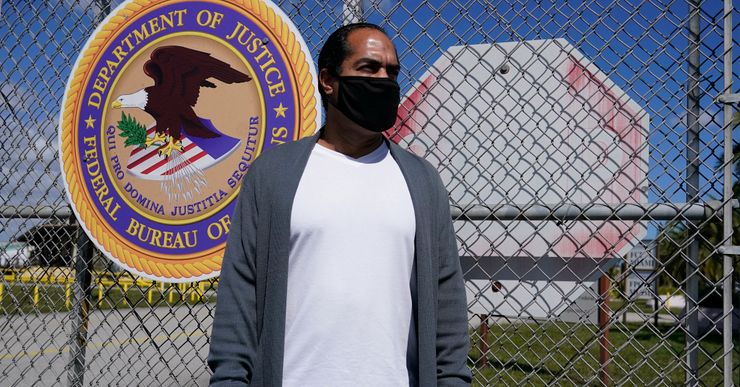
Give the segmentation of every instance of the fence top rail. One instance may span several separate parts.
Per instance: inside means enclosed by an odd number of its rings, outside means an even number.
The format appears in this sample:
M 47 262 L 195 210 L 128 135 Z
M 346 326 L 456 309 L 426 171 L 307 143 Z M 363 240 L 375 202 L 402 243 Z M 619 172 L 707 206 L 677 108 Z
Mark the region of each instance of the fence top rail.
M 487 221 L 493 220 L 566 221 L 625 221 L 674 220 L 678 219 L 689 220 L 702 220 L 721 214 L 723 202 L 713 200 L 702 203 L 657 203 L 647 204 L 632 203 L 604 204 L 596 203 L 574 204 L 565 203 L 557 204 L 487 204 L 451 205 L 451 217 L 456 220 Z M 738 207 L 738 200 L 732 200 L 732 207 Z
M 724 202 L 716 200 L 711 200 L 706 202 L 690 203 L 629 203 L 607 204 L 592 203 L 576 204 L 569 203 L 547 204 L 540 203 L 522 204 L 508 204 L 504 203 L 488 204 L 451 204 L 451 214 L 454 220 L 532 220 L 555 221 L 590 220 L 610 220 L 614 221 L 631 220 L 673 220 L 679 218 L 687 220 L 703 220 L 716 215 L 720 217 Z M 1 205 L 0 210 L 0 218 L 11 219 L 25 218 L 30 219 L 68 218 L 72 216 L 72 210 L 68 207 L 53 208 L 48 206 L 37 207 Z M 731 200 L 732 207 L 736 208 L 740 206 L 737 200 Z

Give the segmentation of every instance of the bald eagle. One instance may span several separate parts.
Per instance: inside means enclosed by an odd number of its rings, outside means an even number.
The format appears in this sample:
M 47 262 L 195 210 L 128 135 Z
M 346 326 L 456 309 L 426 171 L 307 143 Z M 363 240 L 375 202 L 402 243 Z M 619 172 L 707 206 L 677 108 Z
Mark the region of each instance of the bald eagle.
M 213 57 L 207 53 L 180 46 L 162 46 L 152 52 L 150 58 L 143 66 L 144 73 L 154 80 L 154 85 L 140 90 L 134 93 L 120 96 L 111 104 L 112 108 L 138 108 L 143 110 L 156 120 L 156 131 L 155 136 L 146 140 L 147 147 L 155 143 L 165 143 L 158 151 L 167 158 L 173 150 L 183 151 L 182 142 L 182 131 L 191 139 L 203 138 L 208 139 L 223 136 L 195 114 L 193 107 L 196 105 L 201 87 L 215 88 L 217 86 L 207 79 L 212 78 L 228 84 L 250 82 L 251 77 L 234 69 L 228 64 Z

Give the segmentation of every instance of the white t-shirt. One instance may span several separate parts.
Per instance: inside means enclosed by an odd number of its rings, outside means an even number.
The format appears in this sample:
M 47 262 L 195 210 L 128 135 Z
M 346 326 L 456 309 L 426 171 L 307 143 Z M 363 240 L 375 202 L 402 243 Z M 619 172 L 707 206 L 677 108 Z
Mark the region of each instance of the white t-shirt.
M 407 185 L 397 164 L 384 144 L 368 155 L 355 159 L 316 144 L 298 186 L 292 209 L 286 315 L 283 385 L 287 387 L 357 387 L 361 386 L 394 387 L 409 385 L 406 356 L 412 306 L 410 282 L 414 251 L 415 220 L 413 207 Z

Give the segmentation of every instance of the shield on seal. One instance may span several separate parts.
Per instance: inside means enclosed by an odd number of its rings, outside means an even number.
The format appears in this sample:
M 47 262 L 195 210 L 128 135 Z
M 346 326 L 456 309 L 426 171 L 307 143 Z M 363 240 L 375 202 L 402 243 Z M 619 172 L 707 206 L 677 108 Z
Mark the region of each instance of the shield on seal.
M 215 165 L 236 150 L 241 142 L 239 139 L 224 135 L 217 130 L 209 120 L 202 120 L 213 131 L 220 134 L 218 138 L 212 139 L 193 137 L 184 134 L 182 140 L 182 152 L 178 152 L 180 156 L 171 163 L 168 156 L 160 154 L 160 147 L 142 148 L 137 147 L 130 151 L 126 167 L 129 172 L 144 179 L 159 180 L 164 180 L 189 167 L 202 171 Z M 156 131 L 156 126 L 151 126 L 147 131 L 147 136 L 152 136 Z

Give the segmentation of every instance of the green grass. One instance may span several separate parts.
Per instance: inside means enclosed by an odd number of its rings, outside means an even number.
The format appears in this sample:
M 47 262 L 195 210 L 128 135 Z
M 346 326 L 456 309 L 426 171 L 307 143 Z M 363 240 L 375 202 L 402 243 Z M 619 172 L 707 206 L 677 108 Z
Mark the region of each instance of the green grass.
M 625 301 L 624 299 L 612 298 L 609 302 L 610 310 L 617 311 L 626 308 L 626 311 L 632 313 L 640 313 L 652 315 L 654 313 L 653 306 L 648 304 L 648 301 L 641 299 L 633 301 Z M 681 312 L 682 308 L 669 308 L 663 307 L 659 309 L 659 313 L 666 314 L 669 312 L 677 316 Z
M 103 287 L 102 293 L 99 293 L 97 285 L 92 287 L 90 302 L 90 310 L 100 309 L 100 310 L 129 308 L 134 307 L 173 305 L 185 303 L 192 304 L 215 301 L 215 293 L 206 289 L 205 295 L 200 299 L 191 299 L 191 294 L 189 290 L 182 291 L 176 287 L 164 287 L 164 293 L 159 286 L 153 286 L 146 288 L 130 287 L 124 291 L 124 287 L 117 285 Z M 59 312 L 65 312 L 70 310 L 74 301 L 71 288 L 68 297 L 66 286 L 59 284 L 9 283 L 5 283 L 0 301 L 0 315 Z M 36 291 L 38 295 L 37 300 L 33 300 Z M 151 303 L 148 295 L 151 290 Z
M 592 325 L 547 322 L 539 324 L 495 324 L 490 328 L 488 344 L 489 348 L 484 367 L 474 367 L 474 386 L 549 385 L 578 385 L 599 386 L 603 385 L 599 379 L 599 359 L 598 328 Z M 637 386 L 668 385 L 680 386 L 685 384 L 685 374 L 682 366 L 685 335 L 676 327 L 662 325 L 657 328 L 651 325 L 642 326 L 635 324 L 616 324 L 609 330 L 611 361 L 608 367 L 612 385 L 633 385 Z M 702 338 L 699 351 L 700 379 L 702 385 L 722 385 L 722 337 L 718 334 L 712 334 Z M 476 365 L 481 356 L 478 348 L 478 333 L 473 331 L 473 349 L 470 355 Z M 734 366 L 740 365 L 739 345 L 735 341 Z M 740 383 L 736 369 L 735 384 Z

